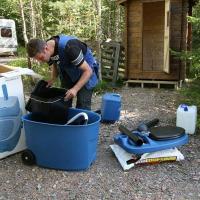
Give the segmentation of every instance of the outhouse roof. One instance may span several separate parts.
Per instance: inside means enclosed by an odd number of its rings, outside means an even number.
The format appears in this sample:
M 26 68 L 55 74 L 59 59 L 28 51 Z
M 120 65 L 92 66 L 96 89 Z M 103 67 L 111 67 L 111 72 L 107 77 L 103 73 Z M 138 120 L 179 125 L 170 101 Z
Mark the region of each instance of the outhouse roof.
M 187 1 L 191 4 L 190 5 L 194 6 L 195 4 L 199 2 L 199 0 L 189 0 Z M 124 5 L 123 4 L 126 2 L 130 0 L 128 0 L 116 0 L 118 4 Z

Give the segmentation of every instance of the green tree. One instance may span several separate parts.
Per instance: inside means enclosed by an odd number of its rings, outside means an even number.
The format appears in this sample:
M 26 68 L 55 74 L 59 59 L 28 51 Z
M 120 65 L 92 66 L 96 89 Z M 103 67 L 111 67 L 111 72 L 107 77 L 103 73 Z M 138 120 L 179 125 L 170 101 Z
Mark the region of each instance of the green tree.
M 41 38 L 47 38 L 51 36 L 56 34 L 63 33 L 71 35 L 75 35 L 85 40 L 99 41 L 104 40 L 108 38 L 120 41 L 123 31 L 124 24 L 123 22 L 124 18 L 123 7 L 117 5 L 115 0 L 100 0 L 102 1 L 94 0 L 27 0 L 23 0 L 24 18 L 26 26 L 26 32 L 28 39 L 34 36 Z M 20 9 L 19 0 L 1 0 L 0 15 L 6 18 L 15 19 L 17 26 L 18 39 L 19 43 L 24 44 L 23 34 L 23 21 L 21 15 Z M 99 7 L 99 2 L 101 2 L 101 6 Z M 98 5 L 98 8 L 95 6 Z

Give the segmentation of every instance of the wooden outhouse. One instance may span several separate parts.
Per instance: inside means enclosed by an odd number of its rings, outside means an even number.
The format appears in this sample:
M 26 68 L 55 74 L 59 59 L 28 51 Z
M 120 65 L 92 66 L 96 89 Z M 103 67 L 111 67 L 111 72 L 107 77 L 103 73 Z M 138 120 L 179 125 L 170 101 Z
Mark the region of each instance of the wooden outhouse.
M 125 18 L 126 28 L 124 38 L 124 43 L 126 51 L 126 78 L 129 80 L 148 80 L 179 81 L 185 79 L 186 69 L 186 64 L 182 61 L 171 55 L 171 50 L 179 51 L 183 51 L 187 49 L 188 28 L 187 17 L 190 0 L 118 0 L 118 3 L 125 6 Z

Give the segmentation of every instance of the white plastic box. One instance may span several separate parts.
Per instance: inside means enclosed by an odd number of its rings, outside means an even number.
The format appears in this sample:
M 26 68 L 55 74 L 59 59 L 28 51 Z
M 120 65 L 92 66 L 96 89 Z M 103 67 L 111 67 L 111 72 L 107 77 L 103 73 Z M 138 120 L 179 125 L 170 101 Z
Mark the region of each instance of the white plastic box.
M 25 104 L 23 86 L 21 76 L 21 74 L 27 74 L 31 75 L 31 71 L 33 76 L 34 74 L 33 70 L 25 69 L 21 68 L 20 72 L 20 68 L 17 68 L 13 69 L 8 66 L 2 65 L 0 65 L 0 95 L 1 99 L 4 97 L 2 89 L 2 85 L 6 85 L 8 93 L 8 97 L 11 96 L 17 97 L 19 101 L 19 105 L 21 112 L 22 116 L 26 113 L 25 108 Z M 21 132 L 17 140 L 17 141 L 12 149 L 2 147 L 0 153 L 0 159 L 1 159 L 10 155 L 16 153 L 25 149 L 25 147 L 26 149 L 24 128 L 21 125 Z M 4 128 L 1 128 L 0 130 L 1 145 L 4 145 L 3 140 L 5 140 L 5 132 Z M 7 120 L 7 124 L 8 123 L 11 123 L 11 127 L 12 125 L 12 120 L 8 120 L 6 119 L 12 119 L 12 117 L 5 117 L 5 121 Z M 1 122 L 3 125 L 4 118 L 1 118 Z M 9 124 L 6 125 L 6 130 L 9 126 Z M 1 104 L 1 108 L 5 107 Z M 9 142 L 8 144 L 5 145 L 9 145 Z M 21 118 L 21 116 L 18 117 Z
M 177 110 L 176 126 L 184 128 L 186 133 L 189 134 L 193 134 L 195 133 L 197 117 L 197 107 L 193 105 L 191 106 L 189 106 L 185 104 L 180 104 Z

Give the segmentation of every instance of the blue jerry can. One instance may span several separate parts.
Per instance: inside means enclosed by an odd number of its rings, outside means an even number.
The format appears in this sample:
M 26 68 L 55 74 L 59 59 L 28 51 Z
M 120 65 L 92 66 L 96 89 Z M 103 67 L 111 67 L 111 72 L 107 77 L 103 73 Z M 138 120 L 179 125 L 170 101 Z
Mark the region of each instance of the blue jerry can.
M 102 117 L 102 121 L 114 122 L 118 120 L 119 120 L 120 116 L 121 106 L 121 96 L 119 94 L 113 93 L 105 93 L 102 98 L 101 113 Z

